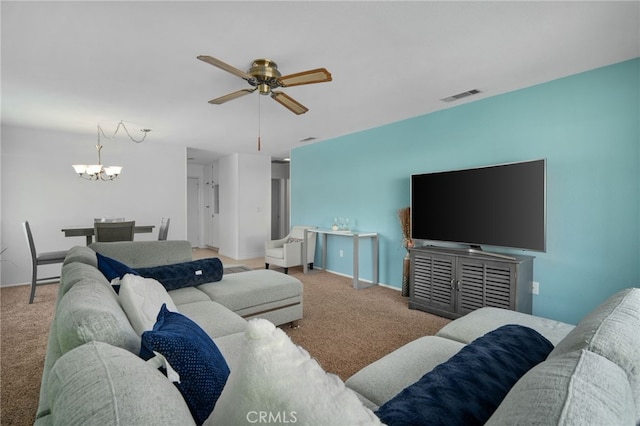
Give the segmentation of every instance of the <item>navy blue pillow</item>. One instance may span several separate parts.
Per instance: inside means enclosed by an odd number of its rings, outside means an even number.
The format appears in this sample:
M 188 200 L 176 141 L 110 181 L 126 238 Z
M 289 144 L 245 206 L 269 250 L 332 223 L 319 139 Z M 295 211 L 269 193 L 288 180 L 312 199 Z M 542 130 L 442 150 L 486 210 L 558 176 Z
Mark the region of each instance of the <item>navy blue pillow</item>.
M 157 279 L 167 290 L 167 291 L 221 280 L 223 276 L 223 266 L 220 258 L 208 258 L 181 263 L 145 268 L 137 268 L 137 273 L 143 277 Z
M 130 273 L 130 274 L 139 275 L 137 271 L 133 269 L 121 262 L 117 260 L 104 256 L 99 253 L 96 253 L 97 258 L 97 262 L 98 268 L 109 281 L 113 280 L 115 278 L 122 278 L 125 274 Z
M 440 425 L 453 426 L 483 425 L 490 417 L 514 384 L 530 369 L 544 360 L 553 348 L 552 344 L 536 331 L 530 328 L 517 325 L 505 325 L 475 340 L 463 348 L 446 362 L 439 365 L 416 382 L 406 388 L 384 404 L 374 413 L 388 426 L 401 425 Z
M 230 372 L 227 364 L 223 356 L 211 338 L 194 322 L 182 314 L 168 311 L 164 303 L 153 329 L 142 334 L 142 341 L 140 357 L 146 360 L 154 357 L 153 351 L 161 353 L 172 367 L 180 376 L 180 382 L 175 384 L 183 396 L 197 424 L 201 425 L 210 415 L 225 385 Z

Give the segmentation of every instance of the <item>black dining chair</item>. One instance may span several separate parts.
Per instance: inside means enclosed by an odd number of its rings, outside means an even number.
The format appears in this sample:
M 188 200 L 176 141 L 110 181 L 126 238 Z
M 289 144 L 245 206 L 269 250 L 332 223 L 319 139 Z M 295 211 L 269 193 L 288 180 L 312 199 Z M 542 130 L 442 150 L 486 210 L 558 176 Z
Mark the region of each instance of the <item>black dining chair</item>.
M 133 241 L 134 235 L 135 221 L 125 221 L 123 222 L 94 222 L 94 240 L 98 242 Z
M 170 218 L 166 218 L 166 220 L 162 217 L 161 224 L 158 234 L 158 240 L 167 240 L 169 224 L 170 224 Z
M 37 253 L 29 223 L 28 220 L 22 223 L 26 239 L 30 250 L 32 262 L 32 275 L 30 295 L 29 300 L 29 304 L 32 304 L 35 296 L 37 285 L 52 284 L 57 281 L 50 281 L 60 279 L 60 275 L 49 277 L 38 277 L 38 266 L 52 264 L 63 263 L 68 251 L 67 250 Z

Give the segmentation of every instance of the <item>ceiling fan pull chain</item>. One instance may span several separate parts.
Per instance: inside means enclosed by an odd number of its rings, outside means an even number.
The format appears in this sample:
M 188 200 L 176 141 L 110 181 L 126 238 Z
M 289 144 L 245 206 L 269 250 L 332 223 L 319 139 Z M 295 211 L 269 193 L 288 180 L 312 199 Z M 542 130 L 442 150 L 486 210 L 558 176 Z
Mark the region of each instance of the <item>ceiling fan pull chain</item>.
M 257 147 L 258 151 L 261 151 L 261 111 L 260 96 L 258 96 L 258 134 Z

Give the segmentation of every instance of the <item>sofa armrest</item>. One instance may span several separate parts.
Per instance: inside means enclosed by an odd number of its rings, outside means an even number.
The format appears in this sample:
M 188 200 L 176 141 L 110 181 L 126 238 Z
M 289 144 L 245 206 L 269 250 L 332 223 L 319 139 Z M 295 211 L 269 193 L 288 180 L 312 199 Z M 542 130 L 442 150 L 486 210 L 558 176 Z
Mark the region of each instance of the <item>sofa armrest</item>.
M 295 264 L 299 265 L 302 261 L 302 242 L 290 242 L 283 245 L 284 253 L 284 257 L 287 261 L 287 264 L 291 265 Z
M 266 249 L 277 248 L 282 248 L 285 244 L 287 240 L 286 236 L 285 238 L 280 239 L 276 240 L 265 241 L 265 251 Z

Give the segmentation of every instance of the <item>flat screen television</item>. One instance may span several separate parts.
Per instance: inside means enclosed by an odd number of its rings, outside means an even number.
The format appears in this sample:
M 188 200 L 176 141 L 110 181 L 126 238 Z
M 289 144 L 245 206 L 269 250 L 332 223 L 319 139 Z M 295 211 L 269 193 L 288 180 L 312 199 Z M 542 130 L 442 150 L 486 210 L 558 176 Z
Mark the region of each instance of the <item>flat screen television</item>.
M 545 252 L 546 248 L 546 159 L 464 169 L 411 175 L 411 239 L 465 244 L 477 249 L 485 245 Z

